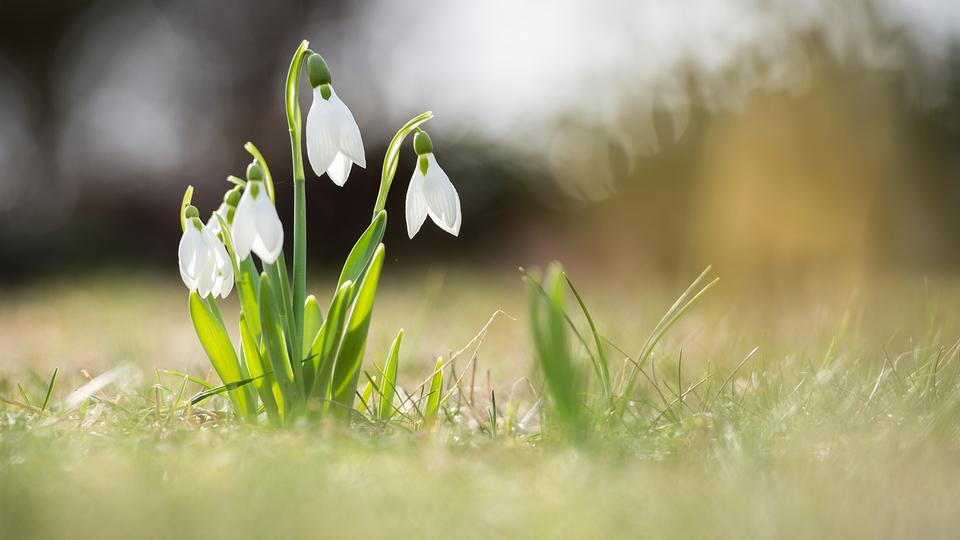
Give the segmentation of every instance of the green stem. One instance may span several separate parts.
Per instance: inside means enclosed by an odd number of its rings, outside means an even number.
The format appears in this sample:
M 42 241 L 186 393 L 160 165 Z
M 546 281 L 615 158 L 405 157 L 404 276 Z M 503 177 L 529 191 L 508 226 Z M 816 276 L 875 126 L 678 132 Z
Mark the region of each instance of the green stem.
M 293 292 L 292 299 L 294 320 L 292 322 L 294 334 L 298 336 L 303 333 L 306 271 L 306 222 L 305 177 L 302 154 L 302 117 L 299 102 L 299 90 L 302 72 L 302 63 L 309 44 L 305 39 L 296 51 L 291 62 L 285 89 L 285 98 L 286 112 L 290 136 L 293 166 L 294 200 Z M 297 352 L 295 358 L 298 365 L 301 354 Z
M 373 213 L 373 220 L 384 209 L 388 193 L 395 175 L 399 159 L 400 147 L 405 138 L 409 134 L 420 125 L 434 116 L 430 110 L 415 117 L 409 121 L 398 131 L 390 142 L 384 159 L 380 186 Z

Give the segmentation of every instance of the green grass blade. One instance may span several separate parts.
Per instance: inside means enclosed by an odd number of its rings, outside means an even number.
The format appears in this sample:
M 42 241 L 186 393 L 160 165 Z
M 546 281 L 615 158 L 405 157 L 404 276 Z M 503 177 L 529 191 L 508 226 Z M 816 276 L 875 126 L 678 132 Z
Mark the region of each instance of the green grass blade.
M 371 400 L 374 387 L 373 381 L 371 380 L 365 384 L 360 394 L 360 402 L 356 404 L 356 410 L 362 414 L 372 416 L 373 412 L 371 409 Z
M 207 389 L 213 388 L 213 385 L 203 380 L 185 373 L 175 370 L 171 370 L 161 369 L 160 372 L 180 378 L 184 378 L 189 381 L 194 383 Z
M 580 400 L 580 377 L 570 349 L 565 310 L 564 290 L 561 267 L 556 262 L 548 268 L 547 275 L 543 281 L 543 288 L 547 295 L 546 300 L 531 283 L 529 297 L 530 324 L 534 341 L 537 362 L 543 375 L 546 389 L 552 399 L 553 412 L 556 420 L 566 436 L 573 441 L 579 441 L 585 433 L 582 420 L 582 404 Z
M 601 384 L 604 396 L 604 399 L 608 406 L 612 404 L 612 383 L 610 375 L 602 337 L 598 330 L 593 318 L 581 296 L 567 274 L 563 271 L 562 275 L 568 286 L 573 293 L 594 337 L 597 350 L 597 356 L 594 362 L 596 372 Z
M 379 405 L 379 418 L 383 421 L 389 421 L 393 415 L 394 409 L 393 403 L 396 392 L 396 387 L 399 359 L 399 353 L 404 331 L 400 329 L 390 348 L 387 360 L 384 367 L 383 374 L 383 382 L 381 385 L 381 393 Z
M 441 356 L 436 363 L 435 370 L 430 383 L 430 392 L 427 399 L 427 403 L 423 414 L 425 427 L 429 427 L 433 425 L 436 420 L 441 402 L 443 389 L 443 379 L 444 375 L 443 370 L 444 364 L 444 360 Z
M 256 380 L 257 379 L 252 377 L 232 382 L 200 392 L 192 397 L 190 401 L 191 405 L 196 405 L 209 398 L 226 392 L 231 392 L 243 387 Z
M 621 418 L 628 402 L 641 367 L 657 345 L 676 322 L 711 288 L 718 282 L 719 278 L 713 279 L 692 296 L 690 294 L 706 276 L 710 270 L 709 266 L 684 292 L 665 314 L 646 341 L 632 368 L 626 378 L 622 390 L 617 398 L 619 403 L 617 409 L 617 413 Z
M 361 366 L 363 359 L 378 283 L 385 255 L 385 247 L 380 243 L 375 253 L 370 266 L 359 289 L 343 341 L 335 364 L 331 387 L 332 402 L 340 405 L 340 411 L 352 411 Z
M 241 374 L 239 361 L 228 334 L 220 321 L 214 314 L 206 302 L 195 292 L 190 292 L 188 307 L 195 330 L 202 347 L 210 360 L 212 365 L 225 385 L 243 379 Z M 231 389 L 229 393 L 230 400 L 234 405 L 239 416 L 250 419 L 256 416 L 256 408 L 249 398 L 250 396 L 246 391 L 238 391 Z
M 41 411 L 45 411 L 49 405 L 56 381 L 57 381 L 59 370 L 59 368 L 55 368 L 49 382 L 45 396 L 41 407 Z

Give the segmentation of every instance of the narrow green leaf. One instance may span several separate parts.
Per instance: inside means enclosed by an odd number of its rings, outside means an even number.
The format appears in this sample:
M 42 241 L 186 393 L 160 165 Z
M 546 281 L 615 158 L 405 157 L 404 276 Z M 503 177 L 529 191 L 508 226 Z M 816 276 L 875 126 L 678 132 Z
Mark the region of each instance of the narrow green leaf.
M 399 359 L 399 352 L 403 336 L 403 329 L 400 329 L 396 337 L 391 346 L 383 371 L 383 381 L 381 385 L 381 392 L 378 417 L 385 422 L 390 420 L 394 411 L 393 401 L 396 393 L 396 387 Z
M 552 410 L 558 423 L 568 437 L 575 441 L 585 434 L 582 421 L 583 415 L 582 404 L 579 399 L 580 393 L 580 379 L 573 356 L 570 350 L 567 329 L 562 271 L 558 263 L 552 263 L 543 282 L 543 288 L 547 294 L 545 299 L 532 285 L 530 289 L 530 320 L 537 362 L 543 375 L 546 388 L 552 400 Z M 528 275 L 527 280 L 534 281 Z
M 279 424 L 281 420 L 282 394 L 276 379 L 272 374 L 272 368 L 264 367 L 262 357 L 258 346 L 245 314 L 240 314 L 240 328 L 242 352 L 246 360 L 250 376 L 255 379 L 255 386 L 269 418 L 274 424 Z M 277 399 L 278 394 L 281 400 L 279 405 Z
M 317 301 L 317 298 L 311 294 L 304 303 L 303 310 L 303 350 L 310 354 L 310 348 L 316 339 L 321 327 L 323 326 L 323 313 L 320 312 L 320 305 Z M 313 385 L 313 380 L 316 376 L 316 369 L 312 361 L 308 361 L 303 364 L 303 379 L 308 391 Z
M 424 425 L 427 427 L 432 426 L 436 420 L 442 397 L 444 373 L 443 375 L 444 360 L 441 356 L 437 361 L 430 385 L 430 391 L 424 411 Z
M 604 399 L 608 406 L 612 405 L 612 384 L 605 352 L 605 347 L 603 346 L 602 337 L 598 330 L 593 318 L 581 296 L 565 271 L 561 273 L 568 286 L 573 293 L 594 337 L 597 350 L 597 356 L 594 360 L 595 369 L 603 391 Z
M 22 385 L 18 383 L 17 386 L 18 390 L 26 405 L 30 406 L 28 407 L 33 407 L 33 406 L 29 397 L 26 391 L 22 386 Z
M 270 277 L 264 272 L 260 279 L 260 314 L 265 355 L 273 369 L 273 373 L 277 380 L 283 396 L 285 419 L 289 419 L 291 415 L 295 415 L 303 401 L 303 388 L 296 383 L 285 343 L 284 330 L 277 315 L 279 307 Z
M 207 389 L 213 388 L 213 385 L 203 380 L 182 372 L 174 370 L 170 370 L 162 369 L 161 372 L 170 375 L 175 376 L 179 378 L 183 378 L 189 381 L 199 385 Z
M 357 298 L 348 322 L 346 333 L 335 364 L 331 387 L 332 402 L 341 406 L 339 411 L 350 411 L 353 407 L 359 375 L 364 353 L 379 279 L 385 255 L 385 248 L 381 243 L 375 252 L 374 257 L 357 294 Z
M 190 315 L 199 340 L 212 365 L 225 385 L 242 379 L 238 358 L 226 330 L 215 315 L 211 311 L 209 306 L 196 292 L 191 291 L 188 304 Z M 229 396 L 236 409 L 239 416 L 246 418 L 253 418 L 256 414 L 255 404 L 251 403 L 246 392 L 239 392 L 231 389 Z
M 252 377 L 232 382 L 200 392 L 192 397 L 190 401 L 191 405 L 196 405 L 209 398 L 226 392 L 231 392 L 245 386 L 250 383 L 255 381 L 257 379 Z
M 58 375 L 59 369 L 55 368 L 52 375 L 48 385 L 46 393 L 41 407 L 41 411 L 45 411 L 49 404 Z
M 327 317 L 313 342 L 310 349 L 307 363 L 313 365 L 312 369 L 315 374 L 312 387 L 307 389 L 306 396 L 318 395 L 322 400 L 328 399 L 334 361 L 343 339 L 349 307 L 352 303 L 356 289 L 354 282 L 346 281 L 339 289 L 335 295 L 328 312 Z
M 347 280 L 357 283 L 366 272 L 375 251 L 382 240 L 386 228 L 387 216 L 386 212 L 381 210 L 357 241 L 351 250 L 345 262 L 337 286 L 338 290 Z
M 372 395 L 374 386 L 372 381 L 368 381 L 365 385 L 360 396 L 360 402 L 356 404 L 356 410 L 362 414 L 370 415 L 372 416 L 373 412 L 370 408 Z

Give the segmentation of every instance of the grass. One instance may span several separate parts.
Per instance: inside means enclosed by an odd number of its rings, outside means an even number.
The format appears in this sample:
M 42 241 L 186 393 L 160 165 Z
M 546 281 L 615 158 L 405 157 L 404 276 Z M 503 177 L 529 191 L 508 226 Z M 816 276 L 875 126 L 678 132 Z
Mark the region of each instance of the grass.
M 953 537 L 960 520 L 955 515 L 960 499 L 960 373 L 957 283 L 906 278 L 862 280 L 857 288 L 813 282 L 773 291 L 719 283 L 652 348 L 621 423 L 609 424 L 592 412 L 588 442 L 573 446 L 551 421 L 553 397 L 534 368 L 537 353 L 529 336 L 524 289 L 518 276 L 413 273 L 384 280 L 368 352 L 368 373 L 380 375 L 393 341 L 398 327 L 405 327 L 397 377 L 397 393 L 429 380 L 439 355 L 451 362 L 444 388 L 453 390 L 433 428 L 417 431 L 399 414 L 388 424 L 372 422 L 350 430 L 335 422 L 295 427 L 291 431 L 254 430 L 231 421 L 221 397 L 190 407 L 187 398 L 200 387 L 154 369 L 184 370 L 204 378 L 207 364 L 184 317 L 185 303 L 178 283 L 146 276 L 85 278 L 81 286 L 51 283 L 6 295 L 0 313 L 4 373 L 0 396 L 15 403 L 0 407 L 0 538 L 198 538 L 446 536 L 470 538 L 697 537 Z M 594 333 L 617 345 L 604 348 L 612 381 L 631 365 L 617 349 L 638 357 L 655 325 L 686 284 L 648 281 L 614 289 L 573 270 L 570 274 L 594 324 L 587 322 L 575 297 L 568 293 L 567 314 L 598 357 Z M 126 361 L 129 365 L 85 407 L 65 409 L 68 394 L 85 382 L 80 367 L 94 377 Z M 588 353 L 573 336 L 568 358 L 588 389 L 576 397 L 603 404 Z M 157 315 L 140 323 L 126 315 L 147 308 Z M 61 369 L 47 406 L 43 407 L 54 366 Z M 171 330 L 161 341 L 157 328 Z

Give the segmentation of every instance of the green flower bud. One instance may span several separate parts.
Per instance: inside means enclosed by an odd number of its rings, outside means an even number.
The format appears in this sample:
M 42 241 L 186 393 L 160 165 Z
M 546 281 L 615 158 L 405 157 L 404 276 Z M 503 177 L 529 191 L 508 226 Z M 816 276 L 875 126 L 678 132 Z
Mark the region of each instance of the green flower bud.
M 311 87 L 316 88 L 322 85 L 329 85 L 332 81 L 331 75 L 327 65 L 321 55 L 317 54 L 312 54 L 307 59 L 307 69 Z
M 247 181 L 259 181 L 263 180 L 263 170 L 255 160 L 249 164 L 246 171 Z
M 199 212 L 197 208 L 192 205 L 188 205 L 184 210 L 184 219 L 188 220 L 199 217 Z
M 416 154 L 421 156 L 433 152 L 432 142 L 428 134 L 425 131 L 419 130 L 415 133 L 413 144 Z
M 243 189 L 239 186 L 238 186 L 226 192 L 223 199 L 224 203 L 231 207 L 236 207 L 242 195 Z

